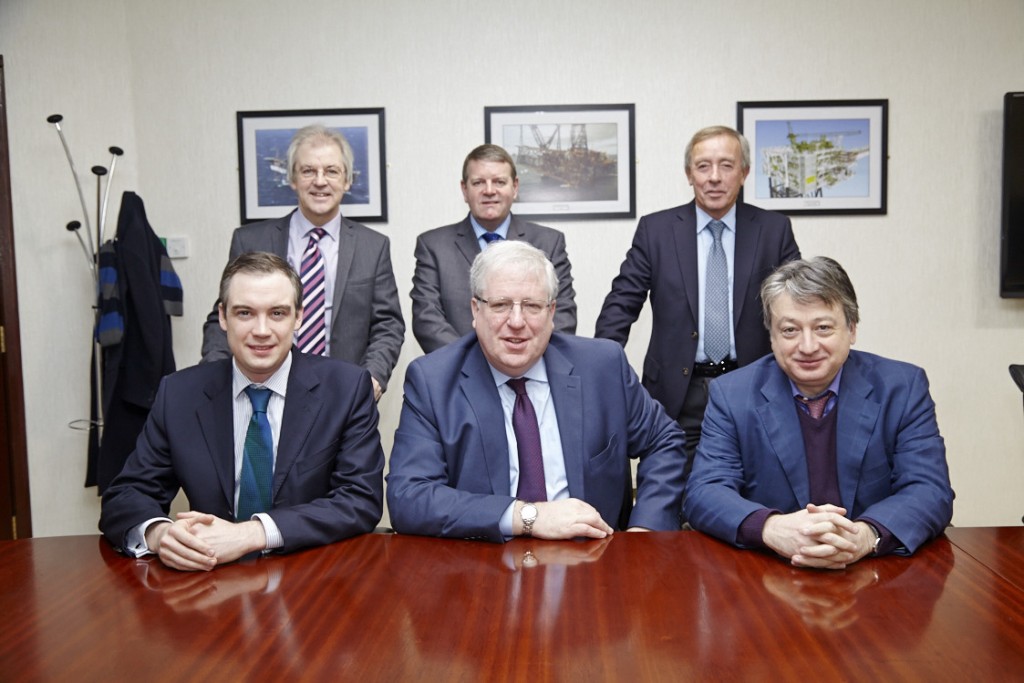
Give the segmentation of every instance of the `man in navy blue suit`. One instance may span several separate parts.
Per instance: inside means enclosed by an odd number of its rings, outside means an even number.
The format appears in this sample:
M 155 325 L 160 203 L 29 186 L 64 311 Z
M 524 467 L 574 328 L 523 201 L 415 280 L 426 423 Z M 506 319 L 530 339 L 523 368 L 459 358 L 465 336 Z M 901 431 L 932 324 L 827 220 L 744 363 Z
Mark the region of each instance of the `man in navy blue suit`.
M 519 534 L 549 539 L 584 537 L 603 538 L 618 529 L 679 530 L 684 474 L 683 433 L 640 385 L 619 344 L 552 332 L 559 278 L 543 252 L 522 241 L 497 242 L 477 256 L 470 271 L 474 332 L 412 363 L 407 370 L 403 408 L 391 455 L 387 494 L 391 524 L 402 533 L 500 541 Z M 638 458 L 636 500 L 634 506 L 630 458 Z M 520 407 L 534 417 L 524 423 Z
M 121 473 L 104 493 L 100 529 L 114 546 L 133 556 L 156 553 L 166 565 L 183 570 L 206 570 L 256 551 L 288 551 L 332 542 L 372 530 L 381 517 L 383 500 L 383 458 L 372 382 L 368 371 L 340 360 L 299 353 L 293 349 L 293 336 L 302 319 L 302 285 L 288 263 L 274 254 L 249 251 L 229 263 L 221 279 L 219 317 L 232 357 L 179 371 L 163 379 L 145 428 Z M 187 495 L 191 509 L 170 520 L 168 509 L 179 488 Z M 260 481 L 261 505 L 250 505 L 248 481 Z M 249 452 L 257 433 L 265 446 L 262 455 Z M 264 476 L 253 474 L 253 457 L 267 464 Z M 266 431 L 249 425 L 265 410 Z M 259 410 L 253 391 L 265 397 Z
M 631 246 L 605 300 L 596 324 L 595 337 L 611 339 L 625 346 L 631 329 L 650 295 L 652 314 L 652 330 L 642 372 L 642 384 L 665 408 L 669 416 L 678 420 L 686 435 L 686 451 L 691 462 L 700 437 L 710 380 L 754 361 L 770 351 L 768 336 L 761 323 L 757 292 L 762 280 L 782 263 L 800 257 L 789 218 L 737 200 L 751 166 L 749 143 L 740 133 L 726 126 L 711 126 L 696 132 L 685 149 L 685 173 L 694 193 L 694 202 L 641 217 Z M 708 272 L 715 241 L 713 224 L 719 225 L 724 285 L 720 299 L 709 299 Z M 707 317 L 717 312 L 725 317 L 722 343 L 717 349 L 708 343 Z
M 683 511 L 692 526 L 740 547 L 770 549 L 798 566 L 839 569 L 870 555 L 909 554 L 942 532 L 951 520 L 953 499 L 945 453 L 924 371 L 916 366 L 853 350 L 859 314 L 855 291 L 844 269 L 832 259 L 820 257 L 787 263 L 766 279 L 761 288 L 764 322 L 770 333 L 773 354 L 714 381 Z

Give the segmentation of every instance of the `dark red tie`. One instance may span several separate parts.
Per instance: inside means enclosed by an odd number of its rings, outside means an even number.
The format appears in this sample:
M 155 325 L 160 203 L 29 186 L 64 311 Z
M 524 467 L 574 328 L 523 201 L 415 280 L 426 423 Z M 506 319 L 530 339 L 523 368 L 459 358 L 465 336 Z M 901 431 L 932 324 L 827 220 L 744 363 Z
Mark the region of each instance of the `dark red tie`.
M 519 460 L 519 478 L 517 492 L 518 499 L 530 502 L 543 501 L 547 500 L 541 444 L 537 416 L 526 390 L 527 378 L 511 379 L 507 383 L 517 395 L 512 414 L 513 429 L 517 440 Z
M 816 420 L 821 418 L 824 413 L 829 398 L 833 395 L 833 391 L 828 391 L 823 394 L 813 399 L 807 399 L 801 396 L 799 400 L 807 406 L 810 416 Z

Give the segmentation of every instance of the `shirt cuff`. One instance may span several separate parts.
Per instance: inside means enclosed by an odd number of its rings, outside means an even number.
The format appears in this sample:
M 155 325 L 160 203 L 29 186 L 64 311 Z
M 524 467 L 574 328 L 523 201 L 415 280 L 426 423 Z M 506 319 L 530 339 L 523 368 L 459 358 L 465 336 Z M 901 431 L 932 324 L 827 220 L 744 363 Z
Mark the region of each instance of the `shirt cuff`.
M 779 511 L 767 508 L 763 508 L 753 512 L 746 517 L 741 524 L 737 533 L 736 542 L 738 546 L 749 548 L 764 548 L 766 546 L 763 540 L 763 527 L 768 517 L 774 514 L 778 514 Z
M 264 550 L 268 551 L 282 547 L 284 544 L 283 538 L 278 527 L 271 517 L 266 513 L 255 513 L 252 518 L 259 520 L 262 524 L 265 532 L 266 540 L 266 546 Z
M 150 526 L 157 522 L 165 522 L 173 523 L 171 519 L 164 517 L 156 517 L 147 520 L 131 529 L 125 534 L 123 551 L 130 556 L 137 558 L 154 553 L 149 548 L 146 542 L 145 534 Z
M 506 539 L 510 539 L 513 535 L 513 518 L 515 503 L 515 499 L 506 509 L 499 520 L 499 531 Z

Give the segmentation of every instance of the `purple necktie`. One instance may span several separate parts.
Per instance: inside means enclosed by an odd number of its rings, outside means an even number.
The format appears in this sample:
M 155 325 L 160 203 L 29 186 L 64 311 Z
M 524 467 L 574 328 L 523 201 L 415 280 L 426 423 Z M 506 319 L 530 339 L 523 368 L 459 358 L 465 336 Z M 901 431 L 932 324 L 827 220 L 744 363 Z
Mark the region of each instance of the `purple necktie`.
M 303 318 L 301 326 L 296 335 L 296 342 L 301 352 L 317 355 L 324 355 L 326 348 L 325 303 L 325 272 L 324 259 L 319 246 L 320 239 L 327 233 L 323 228 L 314 228 L 309 234 L 309 240 L 302 258 L 300 274 L 303 290 Z
M 520 500 L 534 502 L 547 500 L 541 444 L 537 417 L 533 406 L 526 392 L 526 378 L 511 379 L 507 383 L 517 395 L 512 414 L 513 429 L 516 437 L 519 454 L 519 478 L 516 498 Z

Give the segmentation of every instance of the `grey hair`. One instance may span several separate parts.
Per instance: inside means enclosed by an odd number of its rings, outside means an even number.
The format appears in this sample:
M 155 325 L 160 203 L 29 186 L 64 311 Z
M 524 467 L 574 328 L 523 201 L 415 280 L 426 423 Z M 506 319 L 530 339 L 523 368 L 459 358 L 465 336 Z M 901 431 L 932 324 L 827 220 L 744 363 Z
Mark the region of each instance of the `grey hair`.
M 740 143 L 743 169 L 749 169 L 751 165 L 751 156 L 749 143 L 743 135 L 734 129 L 727 126 L 718 125 L 706 127 L 696 132 L 685 147 L 684 160 L 685 168 L 690 170 L 692 162 L 692 151 L 696 145 L 709 139 L 723 135 L 731 137 Z
M 484 289 L 489 278 L 493 273 L 511 270 L 524 277 L 537 276 L 542 278 L 547 290 L 547 299 L 550 303 L 556 299 L 558 288 L 558 278 L 553 265 L 542 251 L 524 241 L 504 240 L 487 246 L 474 260 L 470 272 L 470 284 L 473 295 L 478 299 L 484 297 Z
M 859 322 L 859 310 L 854 288 L 846 272 L 838 262 L 826 256 L 817 256 L 812 258 L 791 261 L 779 267 L 763 281 L 760 291 L 765 327 L 771 331 L 772 319 L 772 305 L 783 293 L 788 293 L 795 302 L 803 304 L 822 302 L 829 306 L 839 305 L 843 310 L 847 325 L 851 327 Z
M 340 132 L 328 128 L 321 124 L 312 124 L 299 129 L 292 138 L 287 151 L 288 181 L 292 184 L 296 184 L 296 163 L 295 159 L 298 149 L 303 145 L 307 143 L 335 144 L 341 152 L 346 184 L 351 185 L 354 180 L 354 154 L 350 144 Z

